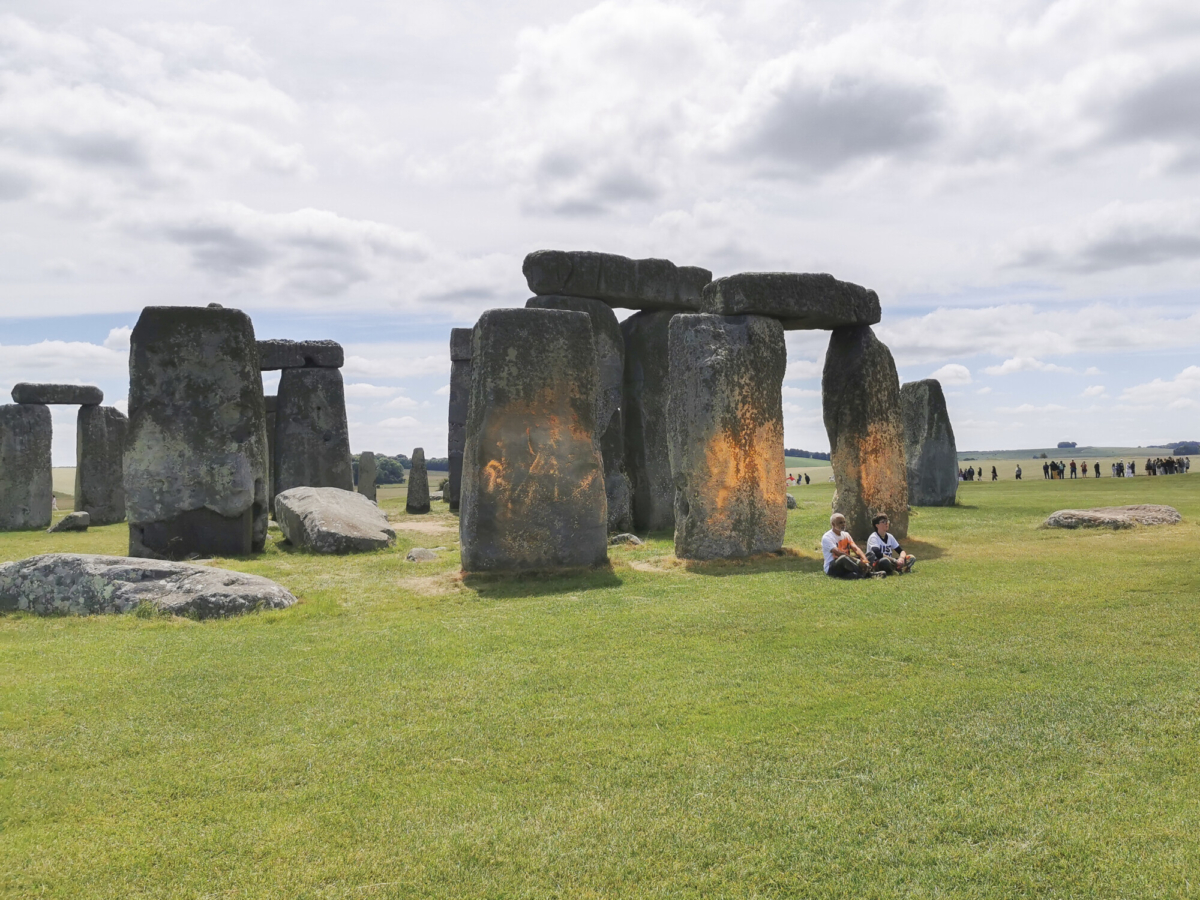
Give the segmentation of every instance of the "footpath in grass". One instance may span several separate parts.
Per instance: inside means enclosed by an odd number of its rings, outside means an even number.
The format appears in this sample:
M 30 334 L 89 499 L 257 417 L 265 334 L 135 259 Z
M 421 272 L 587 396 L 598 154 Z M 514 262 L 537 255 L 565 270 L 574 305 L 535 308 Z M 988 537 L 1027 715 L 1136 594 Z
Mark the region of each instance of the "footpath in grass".
M 450 514 L 406 517 L 399 498 L 385 501 L 400 535 L 396 549 L 348 558 L 316 558 L 271 545 L 259 559 L 216 562 L 277 579 L 303 599 L 294 609 L 202 623 L 168 618 L 0 616 L 0 895 L 15 897 L 1103 897 L 1185 896 L 1196 891 L 1200 827 L 1200 476 L 962 485 L 959 507 L 915 511 L 909 546 L 921 559 L 913 576 L 843 584 L 822 576 L 816 545 L 827 525 L 831 485 L 796 488 L 786 554 L 742 563 L 684 564 L 673 558 L 668 534 L 614 552 L 610 570 L 551 577 L 462 579 Z M 1170 502 L 1184 514 L 1182 526 L 1121 532 L 1062 533 L 1037 527 L 1057 507 Z M 81 535 L 0 534 L 0 560 L 53 550 L 123 553 L 126 528 L 114 525 Z M 447 547 L 436 564 L 405 563 L 411 546 Z

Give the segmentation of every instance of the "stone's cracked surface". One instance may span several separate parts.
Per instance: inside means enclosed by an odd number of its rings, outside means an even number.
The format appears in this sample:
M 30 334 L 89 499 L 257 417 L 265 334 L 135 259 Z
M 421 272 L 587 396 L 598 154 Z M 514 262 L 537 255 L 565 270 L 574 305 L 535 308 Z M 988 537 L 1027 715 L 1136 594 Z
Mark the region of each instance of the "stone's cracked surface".
M 74 509 L 89 513 L 91 524 L 99 526 L 123 521 L 126 515 L 123 473 L 123 455 L 128 429 L 128 418 L 114 407 L 96 406 L 81 406 L 77 416 L 76 474 L 74 493 Z
M 370 451 L 364 451 L 360 454 L 359 461 L 358 493 L 373 502 L 377 501 L 377 491 L 376 487 L 377 467 L 374 453 Z
M 909 504 L 913 506 L 954 506 L 957 488 L 957 454 L 955 441 L 943 391 L 939 382 L 935 378 L 903 384 L 900 389 L 904 432 Z
M 891 353 L 867 325 L 834 329 L 828 347 L 822 381 L 823 416 L 831 449 L 831 461 L 836 487 L 833 508 L 847 516 L 847 527 L 854 539 L 863 546 L 872 529 L 870 519 L 879 512 L 888 515 L 891 533 L 901 540 L 907 537 L 909 514 L 904 422 L 901 410 L 899 381 Z
M 275 494 L 300 486 L 337 488 L 347 491 L 354 490 L 352 463 L 342 374 L 335 368 L 288 368 L 283 371 L 278 388 L 274 450 Z
M 467 420 L 471 385 L 471 364 L 473 329 L 457 328 L 452 330 L 450 339 L 451 365 L 450 390 L 448 409 L 448 463 L 449 469 L 447 499 L 451 511 L 458 511 L 460 504 L 463 453 L 465 449 Z
M 597 357 L 600 386 L 597 417 L 601 438 L 601 450 L 605 471 L 605 480 L 609 532 L 623 532 L 632 527 L 632 490 L 625 469 L 625 445 L 622 409 L 625 360 L 625 345 L 620 325 L 611 307 L 596 299 L 553 295 L 533 297 L 527 301 L 526 307 L 533 309 L 562 309 L 582 312 L 589 315 Z
M 411 467 L 406 495 L 406 512 L 410 514 L 424 514 L 430 511 L 430 494 L 428 477 L 423 448 L 415 448 L 411 457 Z
M 38 614 L 67 614 L 128 613 L 145 602 L 170 615 L 193 615 L 199 618 L 225 617 L 258 609 L 283 609 L 295 603 L 297 598 L 276 583 L 263 577 L 185 563 L 85 554 L 46 554 L 0 565 L 0 609 L 33 611 Z
M 875 292 L 854 284 L 840 281 L 827 274 L 783 273 L 743 273 L 717 279 L 704 287 L 701 310 L 706 313 L 724 315 L 760 315 L 779 319 L 786 330 L 827 329 L 852 325 L 872 325 L 880 322 L 881 312 L 878 296 Z
M 1179 524 L 1182 520 L 1180 513 L 1171 506 L 1142 504 L 1116 507 L 1106 507 L 1087 509 L 1066 509 L 1055 512 L 1045 520 L 1044 527 L 1073 529 L 1078 528 L 1099 528 L 1128 529 L 1140 525 L 1147 526 Z
M 667 405 L 669 381 L 668 325 L 675 312 L 638 312 L 620 323 L 625 347 L 625 363 L 622 406 L 625 448 L 625 466 L 631 485 L 633 523 L 641 531 L 659 531 L 673 528 L 675 487 L 671 473 L 667 421 Z
M 670 382 L 668 415 L 670 458 L 675 487 L 675 553 L 678 558 L 699 560 L 748 556 L 781 550 L 786 526 L 786 498 L 781 387 L 786 365 L 786 349 L 782 327 L 777 320 L 755 316 L 731 317 L 686 313 L 675 317 L 669 323 Z
M 19 383 L 12 389 L 12 397 L 15 403 L 22 404 L 75 405 L 98 405 L 103 402 L 103 392 L 99 387 L 83 385 L 35 383 Z
M 68 514 L 47 529 L 48 533 L 79 532 L 87 531 L 91 523 L 90 514 L 84 511 L 76 511 Z
M 261 371 L 266 371 L 293 368 L 341 368 L 344 364 L 344 351 L 340 344 L 331 340 L 297 341 L 278 339 L 258 341 L 258 347 Z
M 48 406 L 28 404 L 0 404 L 0 531 L 43 529 L 49 526 L 52 518 L 52 463 L 51 459 L 52 419 Z
M 330 487 L 310 487 L 304 486 L 283 491 L 276 496 L 275 516 L 286 539 L 295 546 L 323 554 L 342 554 L 378 550 L 389 546 L 395 541 L 395 531 L 389 524 L 386 516 L 375 503 L 358 493 Z
M 712 280 L 711 272 L 698 267 L 679 267 L 666 259 L 632 259 L 614 254 L 585 251 L 538 250 L 527 255 L 522 266 L 530 290 L 539 295 L 559 295 L 590 298 L 603 301 L 610 306 L 640 310 L 663 310 L 690 311 L 699 310 L 703 286 Z
M 191 554 L 234 556 L 260 551 L 265 543 L 267 520 L 267 448 L 265 408 L 253 325 L 245 314 L 232 308 L 146 307 L 131 332 L 129 422 L 124 458 L 124 479 L 131 557 L 183 558 Z
M 530 570 L 599 565 L 607 562 L 607 508 L 597 420 L 599 377 L 590 319 L 582 313 L 564 310 L 501 309 L 485 312 L 476 327 L 466 449 L 464 456 L 460 528 L 463 568 L 467 572 Z

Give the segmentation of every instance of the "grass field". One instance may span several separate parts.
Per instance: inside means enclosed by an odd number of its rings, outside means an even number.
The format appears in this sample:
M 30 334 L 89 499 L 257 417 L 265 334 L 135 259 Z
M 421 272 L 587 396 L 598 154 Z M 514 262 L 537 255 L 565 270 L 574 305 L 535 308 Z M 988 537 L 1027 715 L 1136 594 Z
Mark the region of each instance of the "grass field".
M 314 558 L 271 544 L 261 558 L 220 563 L 275 578 L 303 599 L 294 609 L 214 622 L 130 617 L 63 618 L 0 616 L 0 892 L 7 897 L 103 898 L 654 897 L 1184 897 L 1200 892 L 1200 477 L 962 485 L 959 507 L 916 510 L 907 546 L 921 558 L 912 576 L 841 584 L 822 576 L 816 545 L 826 527 L 832 484 L 794 489 L 801 507 L 789 514 L 786 554 L 743 563 L 683 564 L 673 559 L 668 535 L 612 552 L 612 569 L 550 577 L 461 578 L 450 514 L 406 517 L 400 498 L 384 500 L 399 528 L 395 550 L 348 558 Z M 1168 502 L 1184 513 L 1184 525 L 1120 533 L 1043 531 L 1037 525 L 1057 507 Z M 126 529 L 114 525 L 80 535 L 0 534 L 0 560 L 53 550 L 122 553 Z M 436 564 L 406 564 L 403 553 L 412 545 L 449 547 Z

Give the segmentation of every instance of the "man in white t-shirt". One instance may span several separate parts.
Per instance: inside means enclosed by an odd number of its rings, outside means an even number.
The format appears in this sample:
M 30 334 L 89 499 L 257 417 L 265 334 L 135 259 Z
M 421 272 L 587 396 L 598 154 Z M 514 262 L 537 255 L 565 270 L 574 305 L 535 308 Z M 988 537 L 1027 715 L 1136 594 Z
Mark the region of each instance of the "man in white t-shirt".
M 834 513 L 830 518 L 831 530 L 823 535 L 821 543 L 824 560 L 824 571 L 828 576 L 843 578 L 860 578 L 869 574 L 869 567 L 866 557 L 845 529 L 846 519 L 842 513 Z

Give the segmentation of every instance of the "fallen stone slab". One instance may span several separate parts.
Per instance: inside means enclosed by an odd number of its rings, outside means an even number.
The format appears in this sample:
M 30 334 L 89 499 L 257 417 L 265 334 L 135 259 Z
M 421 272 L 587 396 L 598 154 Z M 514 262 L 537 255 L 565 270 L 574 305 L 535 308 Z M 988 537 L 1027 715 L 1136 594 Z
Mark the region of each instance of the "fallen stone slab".
M 673 317 L 669 326 L 670 382 L 667 416 L 671 468 L 675 486 L 675 553 L 678 558 L 697 560 L 744 557 L 781 550 L 786 526 L 786 479 L 781 386 L 786 366 L 786 347 L 780 322 L 767 317 L 684 314 Z
M 391 546 L 395 539 L 395 530 L 389 525 L 386 515 L 375 503 L 358 493 L 337 488 L 301 486 L 278 493 L 275 500 L 275 516 L 285 538 L 293 545 L 316 553 L 333 554 L 373 551 Z
M 1149 526 L 1179 524 L 1182 520 L 1180 513 L 1172 507 L 1164 505 L 1131 505 L 1127 506 L 1084 509 L 1066 509 L 1055 512 L 1045 520 L 1044 527 L 1073 529 L 1080 528 L 1102 528 L 1123 529 L 1132 528 L 1139 525 Z
M 54 524 L 48 529 L 48 533 L 73 532 L 82 532 L 87 531 L 90 525 L 91 518 L 89 513 L 85 511 L 76 511 L 70 513 Z
M 39 404 L 2 404 L 0 408 L 0 531 L 47 528 L 52 518 L 52 419 L 48 406 Z
M 644 541 L 636 535 L 629 533 L 621 533 L 609 536 L 609 546 L 621 545 L 638 546 L 644 545 Z
M 615 307 L 639 310 L 662 310 L 695 311 L 700 308 L 702 288 L 713 279 L 710 271 L 697 267 L 680 267 L 664 259 L 631 259 L 620 255 L 587 251 L 538 250 L 527 255 L 522 266 L 530 290 L 539 295 L 562 295 L 597 299 Z
M 406 555 L 406 561 L 413 562 L 425 562 L 434 561 L 438 558 L 436 553 L 430 549 L 418 547 L 414 547 L 409 550 Z
M 148 602 L 163 613 L 211 618 L 239 614 L 258 609 L 281 609 L 293 605 L 297 599 L 280 585 L 264 577 L 186 563 L 86 554 L 46 554 L 0 565 L 0 610 L 24 610 L 41 614 L 66 613 L 82 615 L 102 613 L 127 613 Z
M 903 419 L 909 502 L 913 506 L 954 506 L 957 488 L 957 455 L 955 439 L 941 385 L 935 378 L 902 384 L 900 391 Z
M 30 383 L 18 383 L 12 390 L 12 399 L 19 404 L 78 405 L 98 405 L 103 402 L 103 392 L 99 387 L 86 385 Z
M 344 351 L 340 344 L 331 340 L 297 341 L 278 339 L 258 340 L 258 348 L 261 371 L 267 371 L 291 368 L 341 368 L 344 364 Z
M 827 274 L 783 273 L 743 273 L 717 279 L 704 287 L 701 310 L 706 313 L 724 315 L 761 315 L 779 319 L 786 330 L 819 329 L 827 330 L 843 326 L 877 324 L 881 318 L 879 299 L 875 292 L 854 284 L 840 281 Z

